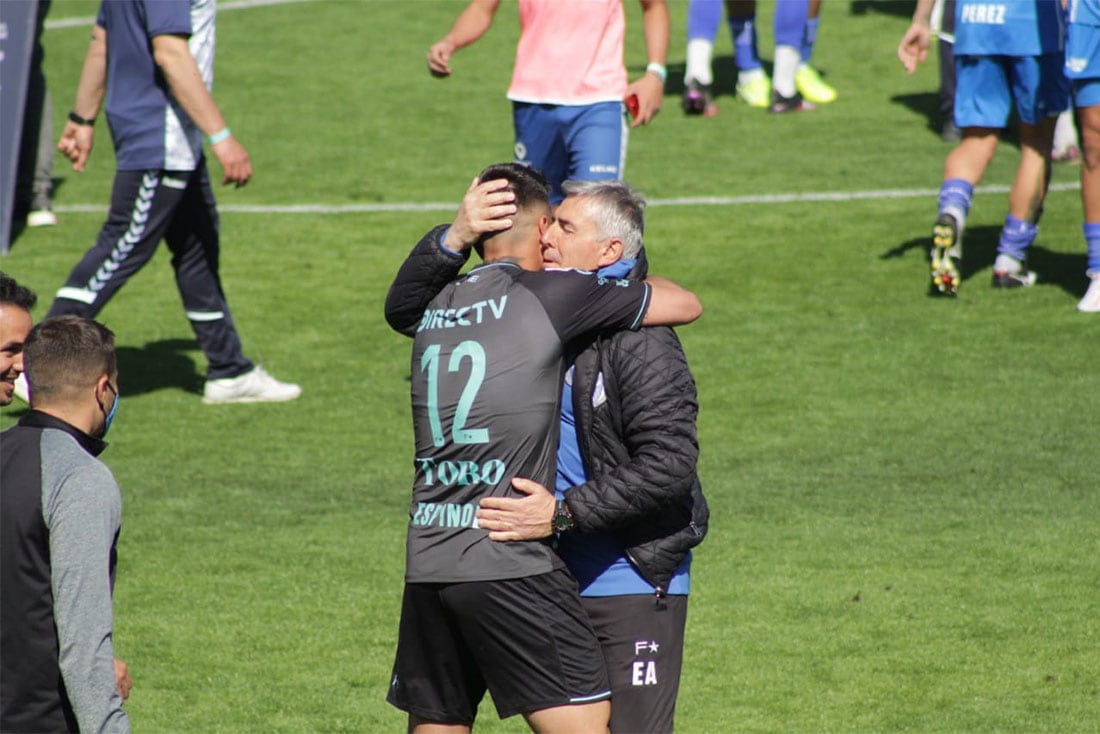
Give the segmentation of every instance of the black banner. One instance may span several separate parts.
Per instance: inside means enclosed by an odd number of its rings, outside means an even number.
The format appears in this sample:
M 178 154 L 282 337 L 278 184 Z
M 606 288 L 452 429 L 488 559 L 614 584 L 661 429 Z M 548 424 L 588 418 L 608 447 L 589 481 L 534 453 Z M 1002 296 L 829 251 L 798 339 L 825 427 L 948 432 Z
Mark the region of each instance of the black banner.
M 25 102 L 38 5 L 37 0 L 3 0 L 0 4 L 0 254 L 6 254 L 9 248 L 15 199 L 17 170 L 19 158 Z

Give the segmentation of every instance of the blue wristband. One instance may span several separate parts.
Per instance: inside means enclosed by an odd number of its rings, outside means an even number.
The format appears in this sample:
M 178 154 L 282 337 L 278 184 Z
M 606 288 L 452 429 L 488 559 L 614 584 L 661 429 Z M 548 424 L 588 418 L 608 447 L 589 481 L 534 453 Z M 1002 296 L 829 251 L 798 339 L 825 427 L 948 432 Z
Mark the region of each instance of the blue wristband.
M 209 136 L 208 141 L 211 145 L 217 144 L 231 136 L 231 130 L 227 127 Z

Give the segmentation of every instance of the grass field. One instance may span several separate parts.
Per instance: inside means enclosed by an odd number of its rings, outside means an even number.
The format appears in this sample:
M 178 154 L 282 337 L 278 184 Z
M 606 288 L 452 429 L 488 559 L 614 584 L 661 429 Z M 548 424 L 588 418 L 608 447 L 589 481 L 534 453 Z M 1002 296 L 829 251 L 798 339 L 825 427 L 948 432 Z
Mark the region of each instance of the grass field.
M 838 102 L 811 113 L 774 117 L 736 103 L 726 87 L 715 119 L 685 118 L 678 108 L 686 2 L 675 0 L 668 97 L 656 122 L 632 134 L 626 179 L 652 197 L 646 238 L 653 270 L 695 289 L 707 309 L 700 322 L 679 330 L 700 390 L 700 471 L 713 511 L 710 536 L 697 552 L 678 723 L 681 732 L 1092 732 L 1100 730 L 1100 499 L 1097 492 L 1097 319 L 1073 309 L 1086 284 L 1076 167 L 1058 167 L 1031 263 L 1045 279 L 1026 293 L 991 290 L 990 268 L 1018 151 L 1007 140 L 976 200 L 967 231 L 965 279 L 957 301 L 927 297 L 926 247 L 946 145 L 935 134 L 935 62 L 908 78 L 893 55 L 912 3 L 826 2 L 815 60 L 841 92 Z M 125 504 L 116 601 L 116 645 L 136 681 L 128 709 L 138 732 L 371 732 L 404 730 L 404 716 L 384 703 L 396 635 L 412 457 L 407 383 L 409 346 L 381 318 L 385 291 L 405 253 L 429 226 L 448 220 L 471 177 L 484 165 L 511 156 L 511 117 L 505 94 L 518 27 L 514 3 L 506 2 L 491 33 L 455 58 L 455 78 L 442 82 L 427 75 L 423 56 L 462 6 L 462 2 L 324 1 L 235 9 L 226 2 L 220 14 L 216 94 L 230 124 L 252 155 L 257 176 L 244 190 L 222 190 L 223 278 L 247 350 L 278 376 L 304 385 L 302 399 L 282 405 L 204 406 L 200 402 L 204 365 L 183 315 L 163 251 L 100 315 L 119 336 L 123 400 L 106 458 L 123 488 Z M 102 124 L 90 170 L 78 176 L 58 162 L 60 227 L 23 232 L 0 267 L 40 291 L 38 317 L 100 226 L 114 166 Z M 45 37 L 57 132 L 71 101 L 89 28 L 51 29 Z M 632 74 L 645 66 L 637 4 L 627 0 Z M 55 0 L 50 19 L 91 17 L 94 2 Z M 523 732 L 521 719 L 500 722 L 486 704 L 478 731 Z M 718 38 L 719 79 L 733 78 L 726 29 Z M 762 54 L 771 59 L 770 7 L 762 2 Z M 265 206 L 330 206 L 324 213 L 278 213 Z M 15 405 L 0 417 L 5 428 L 22 413 Z

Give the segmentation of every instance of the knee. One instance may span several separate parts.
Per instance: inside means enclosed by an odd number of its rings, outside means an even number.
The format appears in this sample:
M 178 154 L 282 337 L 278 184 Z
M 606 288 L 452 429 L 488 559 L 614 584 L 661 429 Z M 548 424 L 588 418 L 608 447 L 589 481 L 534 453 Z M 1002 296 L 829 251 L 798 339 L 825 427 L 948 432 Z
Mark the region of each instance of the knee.
M 1096 147 L 1086 148 L 1082 156 L 1082 163 L 1085 170 L 1091 174 L 1100 171 L 1100 150 Z
M 1091 172 L 1100 168 L 1100 127 L 1096 127 L 1089 125 L 1083 125 L 1080 131 L 1080 136 L 1082 145 L 1083 159 L 1083 164 L 1087 170 Z

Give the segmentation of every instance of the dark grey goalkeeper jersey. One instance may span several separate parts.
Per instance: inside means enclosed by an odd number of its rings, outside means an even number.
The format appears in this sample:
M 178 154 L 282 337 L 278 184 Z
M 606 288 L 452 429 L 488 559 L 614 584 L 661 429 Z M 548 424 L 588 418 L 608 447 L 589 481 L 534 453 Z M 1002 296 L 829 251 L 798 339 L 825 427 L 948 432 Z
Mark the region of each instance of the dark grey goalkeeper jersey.
M 509 579 L 544 573 L 564 565 L 546 542 L 494 542 L 477 524 L 475 514 L 480 499 L 489 496 L 522 496 L 510 486 L 512 477 L 528 478 L 552 489 L 555 472 L 564 349 L 568 343 L 593 331 L 639 327 L 649 301 L 649 286 L 643 282 L 607 279 L 577 271 L 529 272 L 509 263 L 482 265 L 445 287 L 427 307 L 416 333 L 412 357 L 412 408 L 416 443 L 415 480 L 407 545 L 407 582 L 452 582 Z

